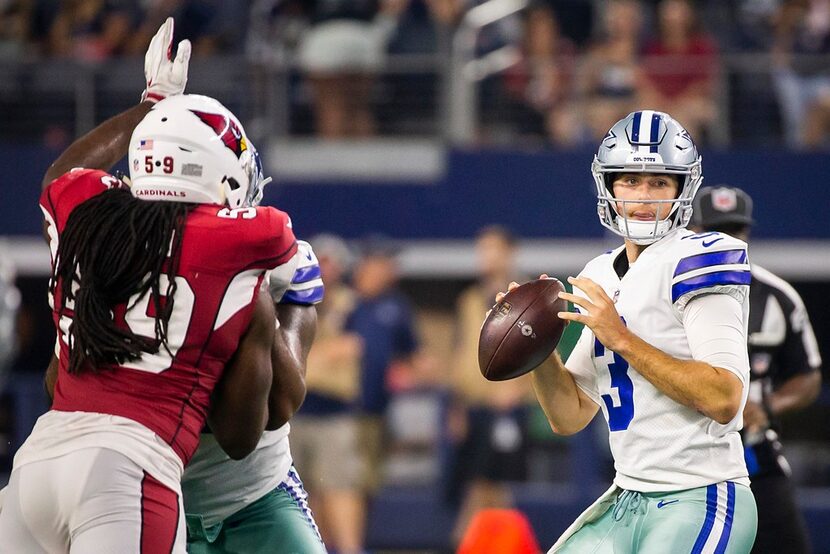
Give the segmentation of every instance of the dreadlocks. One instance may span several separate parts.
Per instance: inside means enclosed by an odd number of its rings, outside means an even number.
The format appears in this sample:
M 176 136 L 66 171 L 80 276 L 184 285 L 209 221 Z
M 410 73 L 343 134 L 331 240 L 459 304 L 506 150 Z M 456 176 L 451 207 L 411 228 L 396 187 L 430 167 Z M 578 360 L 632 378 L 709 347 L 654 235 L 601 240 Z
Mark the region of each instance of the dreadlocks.
M 61 235 L 50 289 L 53 295 L 59 285 L 61 302 L 59 314 L 68 308 L 74 311 L 73 321 L 69 328 L 70 357 L 68 372 L 79 373 L 87 362 L 93 369 L 139 358 L 143 352 L 157 353 L 161 344 L 167 350 L 167 329 L 172 310 L 185 221 L 190 211 L 198 205 L 178 202 L 154 202 L 135 199 L 127 189 L 115 188 L 88 199 L 73 210 Z M 118 325 L 114 318 L 114 306 L 125 303 L 135 295 L 140 299 L 149 292 L 155 309 L 155 338 L 145 337 L 132 332 L 124 325 Z M 167 275 L 168 285 L 162 292 L 160 281 L 162 274 Z

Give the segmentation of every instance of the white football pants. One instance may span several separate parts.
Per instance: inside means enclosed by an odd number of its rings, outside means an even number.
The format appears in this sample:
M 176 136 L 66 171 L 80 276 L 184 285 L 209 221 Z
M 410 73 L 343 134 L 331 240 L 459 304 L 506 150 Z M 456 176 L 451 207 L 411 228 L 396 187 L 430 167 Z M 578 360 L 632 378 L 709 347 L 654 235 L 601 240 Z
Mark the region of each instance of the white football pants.
M 181 491 L 167 488 L 122 454 L 103 448 L 86 448 L 62 456 L 25 465 L 14 470 L 4 496 L 0 518 L 0 553 L 55 554 L 183 554 L 187 551 Z

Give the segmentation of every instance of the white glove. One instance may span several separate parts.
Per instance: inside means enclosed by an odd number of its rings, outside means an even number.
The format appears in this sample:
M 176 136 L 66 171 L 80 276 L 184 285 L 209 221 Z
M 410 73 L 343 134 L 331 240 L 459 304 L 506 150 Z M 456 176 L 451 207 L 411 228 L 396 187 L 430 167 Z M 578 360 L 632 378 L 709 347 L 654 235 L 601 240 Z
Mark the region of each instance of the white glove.
M 145 71 L 146 87 L 141 97 L 141 101 L 157 102 L 167 97 L 183 93 L 186 85 L 189 60 L 191 53 L 191 44 L 189 40 L 183 40 L 178 45 L 176 59 L 171 59 L 174 29 L 174 23 L 173 18 L 167 18 L 151 41 L 145 56 Z

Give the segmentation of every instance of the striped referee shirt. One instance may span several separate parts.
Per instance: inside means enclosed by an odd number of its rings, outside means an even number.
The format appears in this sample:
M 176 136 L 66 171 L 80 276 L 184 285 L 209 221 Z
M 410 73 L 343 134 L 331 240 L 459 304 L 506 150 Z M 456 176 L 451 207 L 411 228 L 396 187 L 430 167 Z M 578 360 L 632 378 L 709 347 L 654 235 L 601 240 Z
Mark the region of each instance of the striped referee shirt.
M 796 290 L 787 282 L 756 264 L 751 265 L 752 282 L 750 288 L 750 310 L 748 342 L 751 376 L 749 400 L 763 404 L 769 413 L 768 398 L 774 389 L 795 376 L 819 370 L 822 365 L 816 338 L 803 302 Z M 773 421 L 771 428 L 751 435 L 744 432 L 745 456 L 750 476 L 773 472 L 789 474 L 789 468 L 780 451 L 781 447 Z

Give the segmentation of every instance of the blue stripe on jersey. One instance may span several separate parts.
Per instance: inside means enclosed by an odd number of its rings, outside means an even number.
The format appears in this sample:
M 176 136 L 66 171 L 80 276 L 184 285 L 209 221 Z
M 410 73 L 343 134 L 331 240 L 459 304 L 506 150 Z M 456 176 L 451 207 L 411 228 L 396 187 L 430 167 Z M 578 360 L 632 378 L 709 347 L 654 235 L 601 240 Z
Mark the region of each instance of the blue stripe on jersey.
M 689 292 L 700 289 L 710 287 L 721 285 L 749 285 L 751 281 L 751 275 L 748 270 L 746 271 L 725 271 L 705 274 L 678 282 L 672 286 L 672 303 L 676 302 L 678 298 Z
M 715 554 L 725 554 L 726 549 L 730 536 L 734 517 L 735 499 L 735 484 L 729 480 L 727 483 L 727 503 L 724 527 L 722 533 L 715 550 Z
M 321 271 L 318 265 L 303 267 L 296 270 L 292 280 L 292 284 L 299 284 L 308 282 L 321 277 Z
M 290 289 L 285 293 L 279 303 L 288 303 L 308 305 L 319 303 L 323 299 L 324 293 L 324 286 L 319 286 L 303 290 L 296 290 Z
M 660 117 L 657 113 L 653 113 L 651 121 L 650 140 L 651 144 L 650 151 L 652 153 L 658 153 L 658 138 L 659 129 Z
M 633 119 L 632 126 L 632 130 L 631 143 L 636 144 L 640 142 L 639 136 L 640 134 L 640 127 L 642 112 L 636 112 Z
M 713 527 L 717 506 L 717 483 L 707 486 L 706 513 L 704 523 L 701 529 L 691 552 L 691 554 L 701 554 L 704 547 L 711 533 Z
M 730 250 L 705 253 L 684 258 L 680 260 L 673 275 L 676 276 L 700 268 L 728 264 L 741 264 L 746 263 L 747 258 L 745 249 L 736 249 Z

